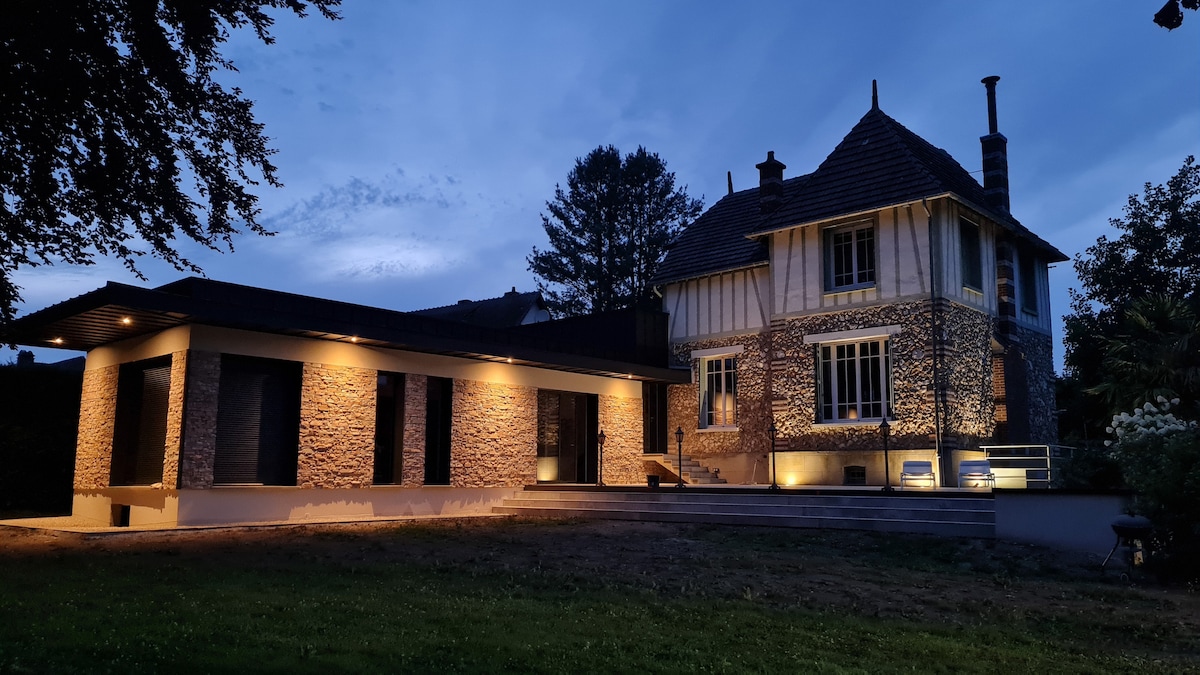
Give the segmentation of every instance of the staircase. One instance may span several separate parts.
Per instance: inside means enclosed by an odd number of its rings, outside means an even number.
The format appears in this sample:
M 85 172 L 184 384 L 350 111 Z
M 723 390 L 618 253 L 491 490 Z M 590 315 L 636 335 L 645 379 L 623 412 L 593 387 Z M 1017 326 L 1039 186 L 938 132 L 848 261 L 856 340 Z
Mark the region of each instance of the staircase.
M 685 483 L 692 485 L 711 484 L 725 484 L 727 481 L 705 467 L 688 455 L 682 455 L 682 467 L 677 467 L 679 455 L 666 453 L 668 454 L 657 454 L 643 455 L 644 460 L 656 462 L 677 476 L 682 476 Z
M 995 511 L 990 496 L 953 496 L 924 493 L 883 495 L 867 493 L 807 493 L 796 491 L 741 490 L 736 488 L 661 488 L 547 489 L 530 486 L 493 509 L 494 513 L 512 515 L 587 518 L 859 530 L 929 534 L 990 539 L 995 537 Z

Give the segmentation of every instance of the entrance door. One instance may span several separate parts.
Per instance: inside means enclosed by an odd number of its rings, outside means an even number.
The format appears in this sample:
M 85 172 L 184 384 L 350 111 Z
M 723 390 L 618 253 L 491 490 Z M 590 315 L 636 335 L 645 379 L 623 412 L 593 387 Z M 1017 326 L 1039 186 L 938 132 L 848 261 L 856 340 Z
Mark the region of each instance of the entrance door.
M 453 380 L 449 378 L 428 377 L 427 383 L 425 485 L 450 485 L 450 456 Z
M 596 481 L 598 462 L 597 436 L 598 432 L 597 395 L 541 390 L 538 397 L 538 481 L 545 482 L 591 483 Z

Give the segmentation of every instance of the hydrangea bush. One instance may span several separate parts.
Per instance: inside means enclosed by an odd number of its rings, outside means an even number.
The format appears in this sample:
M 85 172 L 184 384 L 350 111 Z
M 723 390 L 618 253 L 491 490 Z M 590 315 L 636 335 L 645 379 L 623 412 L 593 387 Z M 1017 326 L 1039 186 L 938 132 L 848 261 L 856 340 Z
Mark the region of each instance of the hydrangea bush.
M 1114 416 L 1108 431 L 1114 438 L 1104 443 L 1121 468 L 1126 482 L 1134 492 L 1134 503 L 1136 511 L 1150 518 L 1161 532 L 1161 539 L 1168 553 L 1174 552 L 1177 563 L 1195 559 L 1200 547 L 1200 427 L 1195 420 L 1182 420 L 1171 411 L 1179 405 L 1179 400 L 1159 397 L 1155 403 L 1147 403 L 1130 413 L 1123 412 Z M 1197 570 L 1183 569 L 1178 571 L 1191 577 Z

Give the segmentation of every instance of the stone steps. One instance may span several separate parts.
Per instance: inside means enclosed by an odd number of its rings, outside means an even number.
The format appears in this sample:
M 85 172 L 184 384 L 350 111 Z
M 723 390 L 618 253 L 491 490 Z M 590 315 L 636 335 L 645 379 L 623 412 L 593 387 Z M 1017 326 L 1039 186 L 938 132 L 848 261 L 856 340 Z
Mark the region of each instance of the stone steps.
M 672 473 L 682 476 L 685 483 L 694 485 L 707 484 L 726 484 L 726 480 L 719 477 L 690 456 L 682 454 L 682 465 L 677 468 L 675 464 L 679 463 L 679 455 L 662 454 L 656 455 L 645 455 L 644 457 L 661 465 Z
M 818 495 L 788 492 L 725 493 L 721 490 L 681 490 L 665 486 L 657 490 L 636 488 L 625 490 L 525 490 L 492 510 L 496 513 L 514 515 L 777 526 L 781 527 L 843 529 L 929 534 L 979 538 L 995 538 L 995 512 L 990 498 L 950 498 L 933 496 Z

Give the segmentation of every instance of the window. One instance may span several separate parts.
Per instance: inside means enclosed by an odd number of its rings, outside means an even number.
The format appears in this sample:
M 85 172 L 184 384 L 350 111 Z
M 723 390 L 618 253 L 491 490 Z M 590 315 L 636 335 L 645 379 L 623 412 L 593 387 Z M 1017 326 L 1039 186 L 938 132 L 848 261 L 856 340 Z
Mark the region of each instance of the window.
M 1023 312 L 1034 315 L 1038 314 L 1038 299 L 1035 261 L 1031 253 L 1023 252 L 1019 254 L 1019 271 L 1020 305 Z
M 737 375 L 736 371 L 737 357 L 729 355 L 700 359 L 700 427 L 735 427 L 737 422 L 736 403 Z
M 163 481 L 164 460 L 171 370 L 170 356 L 152 360 L 122 364 L 119 370 L 116 417 L 113 440 L 113 451 L 110 475 L 110 485 L 151 485 Z
M 222 355 L 218 392 L 216 435 L 216 450 L 213 468 L 215 484 L 230 484 L 296 485 L 299 433 L 302 363 L 228 355 Z
M 875 246 L 873 225 L 868 224 L 828 230 L 825 237 L 826 281 L 827 289 L 841 291 L 872 286 L 875 282 Z
M 959 219 L 961 265 L 963 285 L 971 289 L 982 292 L 983 288 L 981 247 L 979 227 L 968 220 Z
M 402 453 L 403 447 L 404 405 L 405 379 L 402 373 L 378 372 L 377 377 L 375 441 L 374 462 L 374 484 L 400 484 L 402 480 L 403 458 Z
M 891 407 L 890 355 L 888 338 L 819 344 L 820 414 L 822 422 L 854 421 L 868 419 L 882 419 Z

